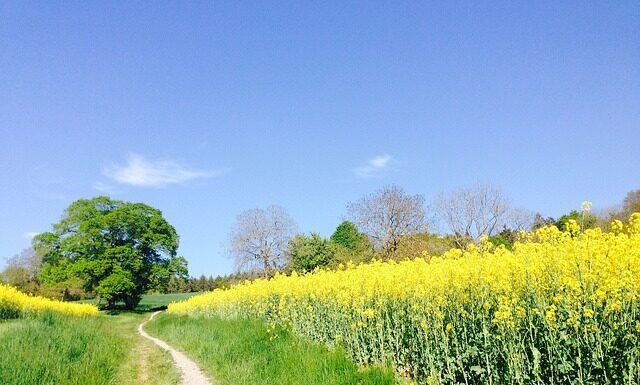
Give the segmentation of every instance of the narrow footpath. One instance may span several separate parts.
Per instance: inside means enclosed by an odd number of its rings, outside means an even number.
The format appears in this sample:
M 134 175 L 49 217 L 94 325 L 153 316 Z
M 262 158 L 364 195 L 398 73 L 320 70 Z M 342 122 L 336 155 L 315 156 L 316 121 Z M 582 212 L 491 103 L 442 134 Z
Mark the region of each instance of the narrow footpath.
M 195 362 L 194 362 L 185 355 L 172 347 L 164 341 L 151 336 L 145 332 L 143 328 L 145 324 L 153 319 L 160 311 L 153 313 L 149 319 L 138 326 L 138 332 L 145 338 L 149 339 L 162 348 L 170 352 L 177 367 L 182 373 L 182 378 L 181 385 L 214 385 L 202 372 Z

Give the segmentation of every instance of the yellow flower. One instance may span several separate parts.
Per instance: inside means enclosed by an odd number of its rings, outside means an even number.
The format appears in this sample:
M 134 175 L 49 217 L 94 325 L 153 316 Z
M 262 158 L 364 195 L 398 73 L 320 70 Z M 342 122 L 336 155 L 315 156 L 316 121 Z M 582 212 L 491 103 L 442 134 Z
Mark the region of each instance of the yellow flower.
M 197 316 L 216 316 L 229 319 L 250 317 L 283 326 L 302 336 L 330 344 L 340 337 L 351 354 L 361 362 L 382 362 L 405 345 L 407 338 L 415 339 L 411 359 L 400 371 L 425 374 L 418 381 L 442 383 L 441 371 L 425 365 L 447 357 L 432 357 L 425 347 L 443 346 L 441 330 L 462 343 L 468 340 L 466 333 L 482 330 L 483 342 L 493 349 L 530 343 L 524 337 L 534 330 L 537 337 L 552 344 L 562 344 L 560 333 L 580 344 L 579 333 L 612 333 L 617 328 L 626 333 L 640 330 L 637 315 L 640 311 L 640 213 L 636 213 L 625 223 L 613 221 L 610 233 L 595 228 L 582 232 L 576 220 L 568 220 L 566 233 L 551 225 L 519 236 L 512 250 L 493 247 L 486 242 L 463 249 L 451 249 L 441 256 L 389 262 L 377 261 L 356 265 L 349 263 L 336 271 L 320 270 L 304 275 L 277 275 L 270 279 L 259 279 L 197 296 L 169 305 L 169 313 Z M 0 310 L 3 302 L 0 294 Z
M 447 334 L 451 333 L 453 330 L 453 325 L 451 323 L 447 323 L 445 330 Z
M 61 313 L 76 316 L 90 316 L 98 314 L 98 308 L 90 304 L 82 304 L 63 302 L 38 296 L 28 295 L 19 291 L 15 288 L 11 286 L 0 284 L 0 319 L 12 317 L 33 316 L 49 311 Z
M 375 315 L 375 311 L 373 309 L 369 308 L 367 308 L 361 313 L 367 318 L 373 318 Z

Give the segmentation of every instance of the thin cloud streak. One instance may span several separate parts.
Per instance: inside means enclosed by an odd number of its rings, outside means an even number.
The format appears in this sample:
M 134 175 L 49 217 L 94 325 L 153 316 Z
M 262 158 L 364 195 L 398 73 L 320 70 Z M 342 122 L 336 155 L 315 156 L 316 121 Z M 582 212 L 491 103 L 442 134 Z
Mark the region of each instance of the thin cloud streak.
M 98 181 L 93 184 L 93 189 L 106 194 L 115 194 L 119 191 L 116 187 L 109 184 Z
M 146 187 L 161 188 L 171 184 L 181 184 L 196 179 L 210 178 L 221 175 L 226 170 L 208 171 L 193 169 L 189 169 L 172 161 L 164 160 L 151 161 L 140 155 L 132 153 L 128 158 L 127 164 L 123 166 L 116 166 L 108 167 L 103 170 L 104 175 L 117 183 L 130 185 L 140 187 Z M 107 184 L 98 185 L 93 188 L 108 186 Z
M 387 154 L 383 154 L 375 157 L 367 161 L 366 165 L 354 169 L 354 173 L 361 178 L 369 178 L 377 176 L 384 170 L 388 168 L 393 159 L 391 155 Z

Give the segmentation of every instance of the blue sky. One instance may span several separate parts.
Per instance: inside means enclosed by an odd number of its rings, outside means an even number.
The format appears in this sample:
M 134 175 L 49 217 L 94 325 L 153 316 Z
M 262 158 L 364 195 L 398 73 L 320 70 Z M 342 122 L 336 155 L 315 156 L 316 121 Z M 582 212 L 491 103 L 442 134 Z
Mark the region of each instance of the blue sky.
M 439 192 L 488 180 L 505 191 L 515 205 L 555 216 L 577 208 L 587 198 L 598 208 L 620 202 L 628 190 L 640 188 L 640 2 L 450 2 L 154 2 L 6 2 L 0 3 L 0 256 L 11 256 L 29 245 L 28 234 L 48 230 L 73 200 L 105 194 L 117 199 L 144 202 L 162 210 L 181 235 L 180 253 L 188 258 L 192 274 L 227 274 L 233 269 L 224 247 L 236 215 L 246 209 L 278 204 L 286 208 L 304 232 L 315 230 L 328 237 L 346 213 L 345 204 L 384 185 L 397 183 L 410 193 L 422 193 L 429 202 Z

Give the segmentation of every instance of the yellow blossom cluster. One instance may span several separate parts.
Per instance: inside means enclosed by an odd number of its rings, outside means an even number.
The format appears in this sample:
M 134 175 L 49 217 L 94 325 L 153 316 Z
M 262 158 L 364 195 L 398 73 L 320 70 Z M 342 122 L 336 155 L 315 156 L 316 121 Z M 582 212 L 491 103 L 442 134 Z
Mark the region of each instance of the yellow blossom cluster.
M 553 226 L 522 234 L 512 249 L 493 245 L 486 239 L 464 250 L 454 249 L 443 254 L 399 262 L 394 261 L 344 266 L 336 271 L 319 270 L 307 275 L 278 275 L 268 280 L 259 280 L 208 293 L 169 305 L 169 312 L 177 314 L 216 316 L 227 318 L 252 317 L 288 327 L 298 334 L 330 345 L 339 344 L 362 364 L 391 363 L 398 371 L 418 382 L 438 384 L 477 383 L 543 384 L 620 382 L 637 383 L 640 379 L 640 213 L 635 213 L 626 224 L 614 223 L 611 233 L 596 229 L 581 231 L 577 223 L 563 232 Z
M 76 304 L 54 300 L 38 296 L 34 296 L 23 293 L 11 286 L 0 284 L 0 320 L 9 318 L 26 317 L 34 316 L 49 311 L 57 312 L 75 316 L 85 316 L 96 315 L 98 312 L 98 308 L 90 304 Z

